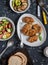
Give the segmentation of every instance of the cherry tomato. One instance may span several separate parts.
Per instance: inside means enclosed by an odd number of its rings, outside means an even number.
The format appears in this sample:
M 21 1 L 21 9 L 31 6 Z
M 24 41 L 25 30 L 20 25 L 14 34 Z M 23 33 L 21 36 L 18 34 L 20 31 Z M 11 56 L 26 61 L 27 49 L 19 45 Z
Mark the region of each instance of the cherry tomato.
M 13 25 L 9 24 L 9 28 L 13 27 L 11 26 Z
M 5 30 L 4 28 L 2 31 L 3 33 L 7 31 Z
M 0 24 L 2 24 L 2 21 L 0 21 Z
M 0 39 L 2 39 L 3 35 L 2 33 L 0 36 Z

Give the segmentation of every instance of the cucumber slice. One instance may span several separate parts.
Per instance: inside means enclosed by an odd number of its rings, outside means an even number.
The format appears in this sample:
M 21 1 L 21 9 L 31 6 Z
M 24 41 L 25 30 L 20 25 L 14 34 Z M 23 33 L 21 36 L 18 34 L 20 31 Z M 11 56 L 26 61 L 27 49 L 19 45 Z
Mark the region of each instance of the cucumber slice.
M 5 19 L 2 19 L 3 22 L 7 21 L 7 19 L 3 18 Z
M 3 35 L 3 39 L 6 39 L 7 38 L 6 35 Z
M 13 28 L 10 28 L 11 32 L 13 31 Z
M 3 24 L 0 24 L 0 28 L 2 25 Z
M 7 24 L 3 23 L 2 26 L 5 26 Z
M 4 30 L 3 29 L 3 26 L 0 26 L 0 31 Z
M 11 29 L 7 29 L 7 32 L 11 32 Z
M 3 32 L 0 32 L 0 36 L 2 33 Z
M 2 18 L 2 22 L 5 24 L 8 24 L 10 22 L 8 20 L 4 18 L 3 20 Z

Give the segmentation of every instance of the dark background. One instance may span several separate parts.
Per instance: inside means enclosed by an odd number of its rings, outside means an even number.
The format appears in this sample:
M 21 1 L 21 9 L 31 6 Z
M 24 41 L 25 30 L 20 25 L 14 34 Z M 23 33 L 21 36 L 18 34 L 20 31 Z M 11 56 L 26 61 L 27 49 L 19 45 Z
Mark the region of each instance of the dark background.
M 14 41 L 14 46 L 8 49 L 7 50 L 3 56 L 3 57 L 7 56 L 17 48 L 21 48 L 20 47 L 19 45 L 20 41 L 17 35 L 17 24 L 19 17 L 23 14 L 18 14 L 13 12 L 10 7 L 9 4 L 9 0 L 0 0 L 0 17 L 3 16 L 4 16 L 8 17 L 14 21 L 16 29 L 14 36 L 10 39 L 13 39 Z M 43 54 L 43 50 L 47 45 L 48 47 L 48 24 L 46 25 L 44 25 L 46 29 L 47 33 L 47 38 L 43 45 L 42 45 L 38 47 L 31 47 L 24 45 L 24 48 L 26 48 L 33 62 L 33 65 L 48 65 L 48 58 L 46 58 Z M 31 5 L 28 11 L 24 12 L 26 13 L 29 13 L 35 15 L 36 17 L 36 0 L 31 0 Z M 6 46 L 7 41 L 3 42 L 0 42 L 0 54 Z M 48 0 L 44 0 L 45 4 L 47 4 L 48 5 Z M 43 23 L 42 17 L 40 17 L 40 19 L 42 22 Z M 47 18 L 48 18 L 48 17 L 47 16 Z M 0 63 L 0 65 L 1 65 L 1 64 Z M 48 6 L 47 6 L 47 7 L 48 7 Z

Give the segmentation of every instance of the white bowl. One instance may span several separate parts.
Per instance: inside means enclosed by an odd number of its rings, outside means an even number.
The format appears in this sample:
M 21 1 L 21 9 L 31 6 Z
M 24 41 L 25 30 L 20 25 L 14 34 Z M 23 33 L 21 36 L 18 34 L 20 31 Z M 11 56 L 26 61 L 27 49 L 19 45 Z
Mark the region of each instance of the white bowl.
M 4 41 L 8 40 L 14 35 L 15 31 L 15 25 L 11 19 L 7 17 L 0 17 L 0 21 L 4 18 L 8 20 L 9 20 L 9 21 L 12 25 L 13 29 L 12 34 L 9 38 L 5 39 L 0 39 L 0 41 Z
M 47 46 L 44 50 L 44 54 L 47 58 L 48 56 L 48 48 Z
M 12 6 L 12 0 L 10 0 L 10 6 L 13 11 L 17 13 L 23 13 L 27 11 L 29 9 L 30 5 L 30 0 L 28 0 L 28 6 L 24 11 L 18 12 L 20 11 L 15 11 Z

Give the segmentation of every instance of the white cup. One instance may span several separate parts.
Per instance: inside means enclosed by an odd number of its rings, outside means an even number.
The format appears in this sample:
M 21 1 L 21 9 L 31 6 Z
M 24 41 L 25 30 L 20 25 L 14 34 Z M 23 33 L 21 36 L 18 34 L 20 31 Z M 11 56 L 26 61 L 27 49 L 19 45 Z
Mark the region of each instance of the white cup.
M 44 54 L 47 58 L 48 56 L 48 48 L 47 46 L 44 50 Z

